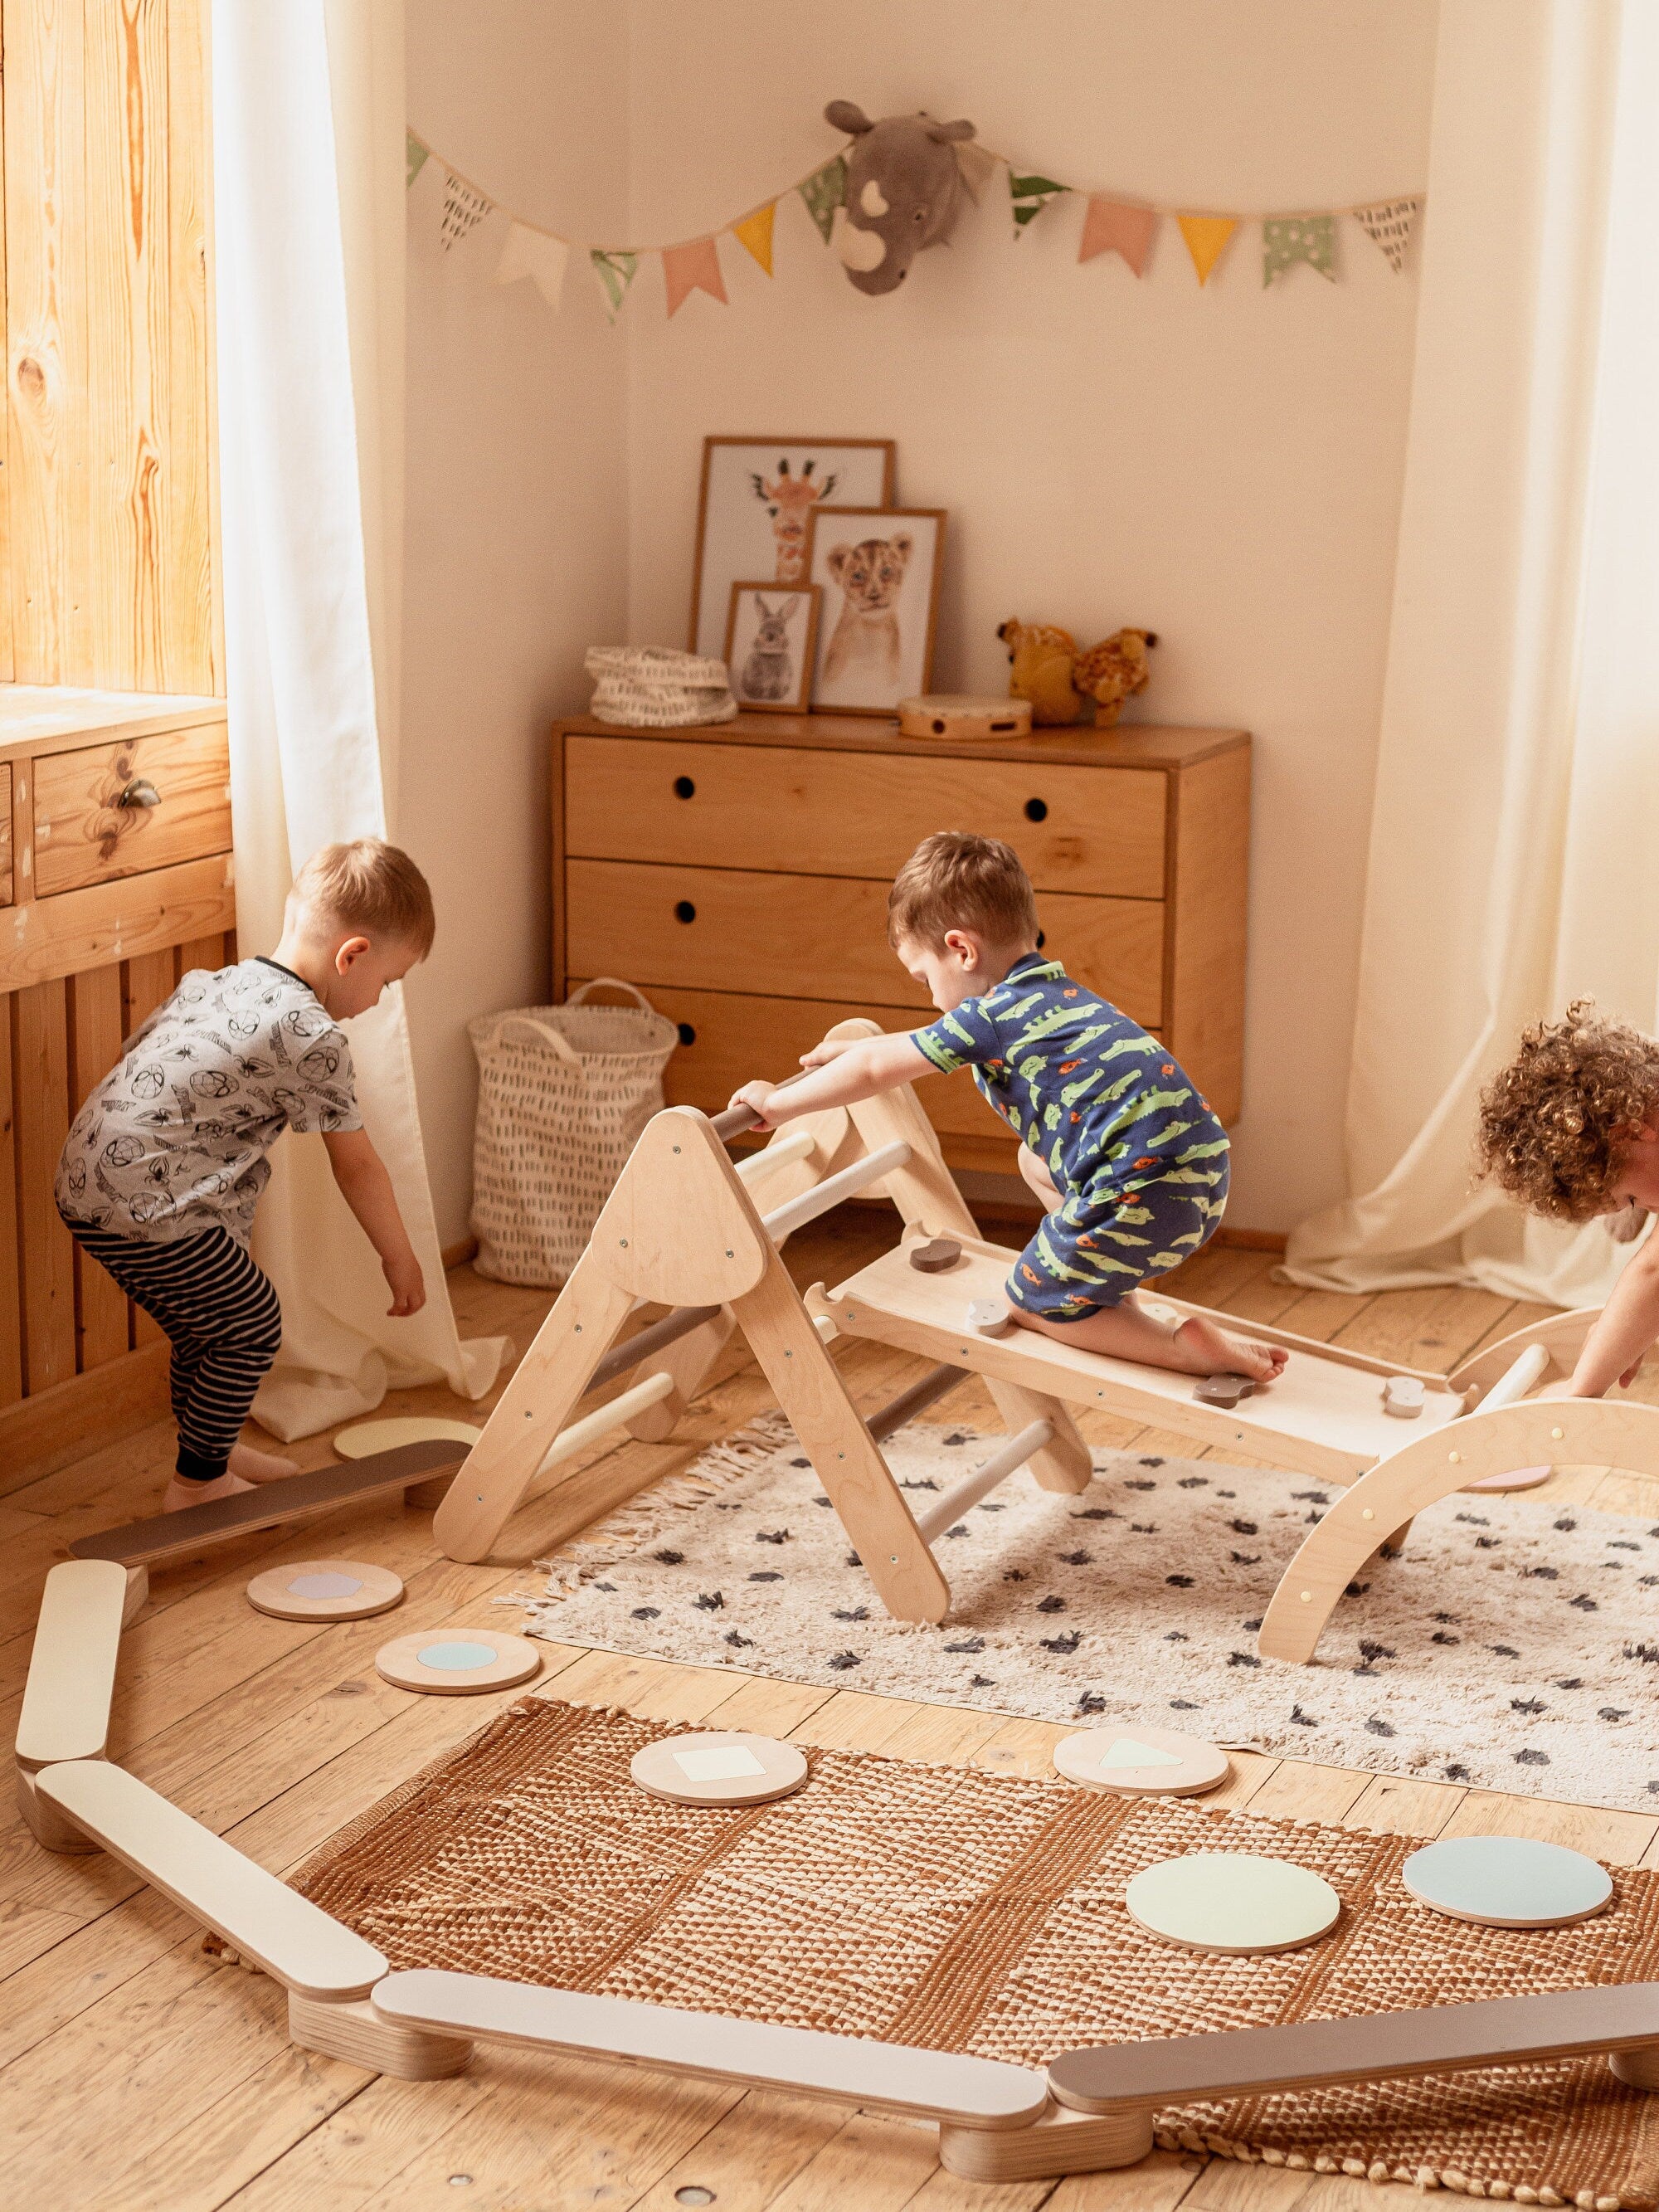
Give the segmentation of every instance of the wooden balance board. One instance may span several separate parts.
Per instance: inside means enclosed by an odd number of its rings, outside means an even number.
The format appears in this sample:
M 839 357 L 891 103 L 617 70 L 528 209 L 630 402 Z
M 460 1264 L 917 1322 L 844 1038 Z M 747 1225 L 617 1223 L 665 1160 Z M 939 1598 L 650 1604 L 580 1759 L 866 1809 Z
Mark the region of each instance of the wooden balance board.
M 1061 1741 L 1053 1750 L 1054 1765 L 1061 1776 L 1088 1789 L 1128 1796 L 1183 1796 L 1202 1794 L 1225 1782 L 1232 1770 L 1225 1751 L 1200 1739 L 1174 1731 L 1118 1725 L 1081 1731 Z
M 390 1570 L 368 1563 L 331 1558 L 294 1562 L 264 1571 L 252 1578 L 245 1592 L 250 1605 L 260 1612 L 277 1618 L 337 1622 L 375 1615 L 399 1604 L 404 1595 L 404 1581 Z
M 1413 1897 L 1447 1917 L 1481 1925 L 1514 1929 L 1544 1929 L 1573 1924 L 1604 1911 L 1613 1895 L 1612 1878 L 1598 1862 L 1580 1852 L 1539 1839 L 1500 1835 L 1443 1838 L 1409 1856 L 1401 1869 L 1401 1881 Z
M 635 1784 L 653 1796 L 676 1803 L 730 1807 L 766 1802 L 793 1794 L 806 1783 L 809 1770 L 805 1758 L 797 1747 L 757 1734 L 722 1731 L 700 1731 L 664 1739 L 641 1747 L 632 1758 L 629 1772 Z
M 911 1267 L 905 1244 L 879 1257 L 834 1291 L 808 1302 L 847 1335 L 869 1338 L 938 1360 L 968 1364 L 985 1376 L 1165 1425 L 1213 1444 L 1235 1444 L 1288 1470 L 1346 1483 L 1409 1441 L 1458 1419 L 1464 1402 L 1441 1376 L 1423 1375 L 1424 1411 L 1409 1425 L 1384 1412 L 1382 1391 L 1389 1377 L 1413 1371 L 1225 1316 L 1227 1328 L 1241 1337 L 1288 1347 L 1291 1359 L 1280 1378 L 1224 1411 L 1194 1401 L 1194 1377 L 1092 1353 L 1025 1329 L 998 1340 L 977 1335 L 965 1325 L 969 1305 L 981 1299 L 1006 1305 L 1002 1285 L 1017 1255 L 1005 1247 L 963 1237 L 963 1258 L 955 1267 L 933 1274 Z M 1159 1302 L 1180 1317 L 1206 1311 L 1165 1298 Z
M 1231 1955 L 1263 1955 L 1304 1947 L 1328 1934 L 1340 1916 L 1340 1899 L 1322 1878 L 1288 1861 L 1254 1854 L 1192 1852 L 1146 1869 L 1128 1883 L 1124 1899 L 1131 1917 L 1150 1933 L 1181 1948 Z
M 512 1686 L 532 1678 L 541 1668 L 541 1655 L 533 1641 L 501 1632 L 470 1628 L 436 1629 L 408 1634 L 380 1648 L 375 1657 L 376 1670 L 385 1680 L 406 1690 L 443 1695 L 468 1695 Z

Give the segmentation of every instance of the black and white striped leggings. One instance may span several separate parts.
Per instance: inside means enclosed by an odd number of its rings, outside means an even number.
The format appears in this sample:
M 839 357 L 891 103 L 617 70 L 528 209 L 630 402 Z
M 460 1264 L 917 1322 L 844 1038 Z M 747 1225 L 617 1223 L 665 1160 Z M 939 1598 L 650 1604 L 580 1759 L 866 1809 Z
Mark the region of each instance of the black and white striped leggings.
M 281 1339 L 281 1308 L 275 1287 L 242 1246 L 221 1226 L 172 1243 L 150 1243 L 105 1231 L 65 1218 L 74 1238 L 162 1328 L 171 1343 L 170 1395 L 179 1431 L 178 1474 L 190 1480 L 210 1480 L 222 1474 L 260 1382 L 274 1362 Z

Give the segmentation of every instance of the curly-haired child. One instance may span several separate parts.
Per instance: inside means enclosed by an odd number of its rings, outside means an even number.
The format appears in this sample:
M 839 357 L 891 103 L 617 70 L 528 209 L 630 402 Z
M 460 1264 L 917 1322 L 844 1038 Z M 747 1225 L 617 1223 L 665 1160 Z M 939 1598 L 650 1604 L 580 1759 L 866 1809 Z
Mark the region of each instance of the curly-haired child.
M 1477 1147 L 1481 1173 L 1533 1213 L 1570 1224 L 1603 1217 L 1614 1237 L 1625 1242 L 1640 1233 L 1647 1214 L 1659 1210 L 1659 1041 L 1598 1013 L 1592 1001 L 1579 999 L 1559 1022 L 1537 1024 L 1525 1030 L 1516 1058 L 1491 1081 L 1482 1094 Z M 1659 1334 L 1659 1238 L 1650 1237 L 1632 1257 L 1583 1345 L 1569 1386 L 1569 1395 L 1600 1398 L 1616 1380 L 1628 1385 Z

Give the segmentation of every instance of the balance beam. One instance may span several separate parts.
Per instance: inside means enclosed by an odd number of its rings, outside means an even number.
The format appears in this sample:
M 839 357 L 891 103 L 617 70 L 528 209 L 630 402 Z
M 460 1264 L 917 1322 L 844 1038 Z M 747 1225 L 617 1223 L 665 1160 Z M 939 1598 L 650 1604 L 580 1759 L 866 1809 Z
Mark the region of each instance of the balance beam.
M 39 1770 L 64 1760 L 102 1760 L 106 1754 L 121 1632 L 128 1608 L 129 1574 L 117 1563 L 102 1560 L 72 1560 L 55 1565 L 46 1577 L 15 1743 L 17 1804 L 24 1820 L 41 1847 L 60 1853 L 82 1854 L 97 1848 L 40 1794 L 34 1780 Z

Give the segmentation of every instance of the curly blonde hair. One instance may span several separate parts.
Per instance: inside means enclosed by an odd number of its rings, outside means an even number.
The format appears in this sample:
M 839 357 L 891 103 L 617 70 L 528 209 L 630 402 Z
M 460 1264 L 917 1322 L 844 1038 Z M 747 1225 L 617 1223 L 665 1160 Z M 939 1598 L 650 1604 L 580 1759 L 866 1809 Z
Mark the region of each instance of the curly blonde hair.
M 1589 998 L 1574 1000 L 1559 1022 L 1534 1024 L 1523 1033 L 1517 1055 L 1483 1090 L 1477 1146 L 1480 1172 L 1534 1212 L 1574 1223 L 1589 1219 L 1614 1206 L 1613 1189 L 1634 1136 L 1659 1106 L 1659 1042 L 1625 1024 L 1602 1017 Z

